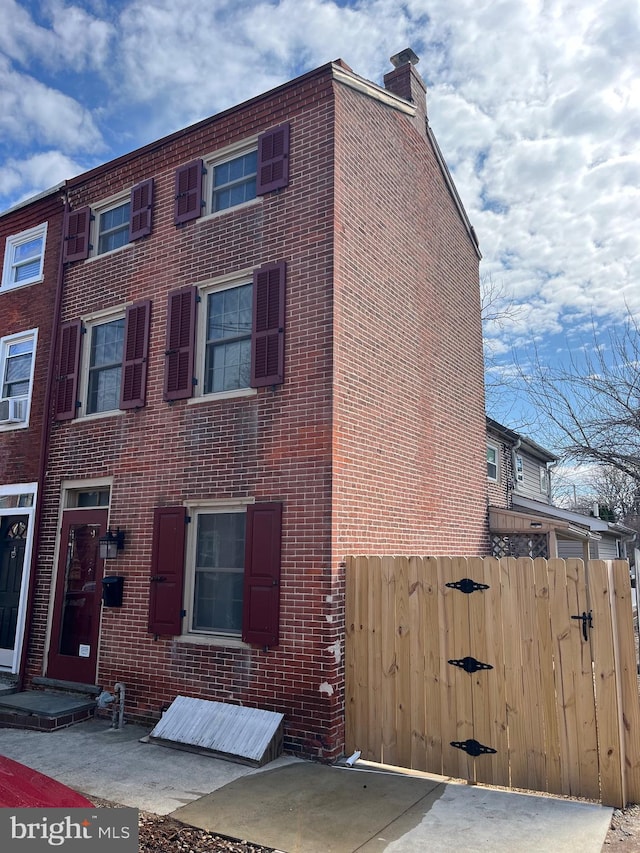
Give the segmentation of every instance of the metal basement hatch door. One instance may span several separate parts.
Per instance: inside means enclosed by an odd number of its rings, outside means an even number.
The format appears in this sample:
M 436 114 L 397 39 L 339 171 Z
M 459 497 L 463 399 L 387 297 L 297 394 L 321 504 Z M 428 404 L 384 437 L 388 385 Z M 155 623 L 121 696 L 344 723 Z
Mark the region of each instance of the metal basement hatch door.
M 177 696 L 150 734 L 150 741 L 167 746 L 206 753 L 216 757 L 260 767 L 281 754 L 283 746 L 283 714 L 257 709 L 183 696 Z

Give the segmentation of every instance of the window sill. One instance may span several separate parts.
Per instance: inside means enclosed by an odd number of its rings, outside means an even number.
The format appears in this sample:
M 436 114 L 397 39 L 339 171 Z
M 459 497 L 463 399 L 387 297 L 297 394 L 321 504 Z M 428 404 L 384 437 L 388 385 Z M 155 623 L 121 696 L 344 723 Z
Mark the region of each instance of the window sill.
M 238 637 L 232 637 L 220 635 L 191 634 L 180 635 L 175 637 L 176 641 L 182 644 L 191 644 L 201 646 L 207 646 L 246 649 L 251 649 L 250 645 L 244 642 Z
M 0 294 L 13 291 L 18 290 L 22 288 L 31 286 L 42 283 L 44 280 L 44 276 L 37 277 L 39 278 L 28 281 L 17 283 L 12 283 L 4 284 L 0 285 Z
M 78 414 L 76 418 L 70 420 L 71 422 L 80 423 L 117 416 L 125 414 L 125 410 L 117 409 L 107 411 L 88 414 Z
M 219 400 L 225 400 L 237 398 L 249 397 L 257 395 L 257 388 L 247 388 L 245 389 L 238 389 L 231 391 L 206 394 L 190 398 L 187 401 L 188 405 L 200 404 L 210 402 L 215 402 Z
M 0 432 L 10 431 L 18 429 L 28 429 L 29 425 L 28 421 L 19 421 L 21 422 L 5 423 L 0 423 Z
M 209 213 L 197 218 L 196 223 L 201 223 L 210 221 L 234 212 L 247 209 L 251 207 L 259 205 L 262 201 L 262 197 L 260 196 L 240 204 L 229 207 L 222 210 Z
M 130 242 L 126 244 L 115 249 L 100 253 L 92 254 L 86 260 L 87 263 L 94 262 L 104 258 L 112 256 L 130 249 L 134 247 L 135 242 Z

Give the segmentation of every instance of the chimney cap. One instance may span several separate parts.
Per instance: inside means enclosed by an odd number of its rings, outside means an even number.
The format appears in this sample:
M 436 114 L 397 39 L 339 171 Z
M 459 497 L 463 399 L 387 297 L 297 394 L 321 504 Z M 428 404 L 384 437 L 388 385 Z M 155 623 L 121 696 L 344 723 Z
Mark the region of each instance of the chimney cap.
M 408 63 L 415 65 L 419 62 L 419 58 L 412 49 L 409 47 L 390 57 L 391 64 L 396 68 Z

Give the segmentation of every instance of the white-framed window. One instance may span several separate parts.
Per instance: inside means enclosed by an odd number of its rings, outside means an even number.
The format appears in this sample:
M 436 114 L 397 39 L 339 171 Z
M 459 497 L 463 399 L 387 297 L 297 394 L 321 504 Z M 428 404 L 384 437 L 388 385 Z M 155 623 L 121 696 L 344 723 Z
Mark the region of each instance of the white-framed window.
M 47 222 L 15 235 L 6 238 L 2 283 L 2 291 L 43 281 L 43 273 L 47 226 Z
M 199 312 L 199 374 L 202 378 L 199 384 L 203 395 L 232 393 L 250 388 L 253 281 L 251 275 L 237 277 L 200 289 L 202 311 Z
M 37 340 L 37 330 L 33 329 L 22 333 L 0 338 L 0 428 L 5 429 L 27 426 L 33 389 L 36 344 Z
M 83 345 L 82 382 L 81 393 L 82 407 L 79 412 L 89 415 L 119 410 L 122 372 L 125 320 L 124 312 L 114 315 L 109 315 L 85 321 L 86 336 Z
M 518 484 L 524 482 L 524 470 L 523 457 L 519 454 L 515 454 L 515 479 Z
M 206 164 L 208 180 L 207 213 L 217 213 L 246 203 L 256 199 L 257 162 L 257 138 L 238 146 L 233 146 L 207 159 Z
M 499 449 L 497 445 L 491 443 L 487 443 L 487 476 L 490 481 L 494 482 L 498 482 L 499 476 Z
M 211 634 L 239 638 L 242 632 L 243 595 L 246 527 L 246 505 L 199 506 L 191 511 L 189 554 L 186 585 L 187 595 L 186 609 L 187 613 L 186 627 L 189 634 Z
M 94 234 L 92 242 L 94 255 L 99 255 L 116 250 L 130 243 L 130 192 L 102 205 L 94 207 Z
M 540 486 L 540 492 L 544 494 L 549 494 L 549 472 L 546 466 L 539 466 Z

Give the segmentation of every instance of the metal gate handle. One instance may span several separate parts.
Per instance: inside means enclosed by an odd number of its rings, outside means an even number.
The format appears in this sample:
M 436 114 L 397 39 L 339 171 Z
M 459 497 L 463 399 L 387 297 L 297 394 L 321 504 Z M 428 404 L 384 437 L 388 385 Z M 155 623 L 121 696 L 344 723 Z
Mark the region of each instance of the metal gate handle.
M 582 631 L 584 640 L 588 642 L 588 632 L 587 628 L 592 628 L 593 626 L 592 611 L 590 610 L 588 614 L 584 611 L 579 615 L 570 616 L 573 619 L 582 621 Z

